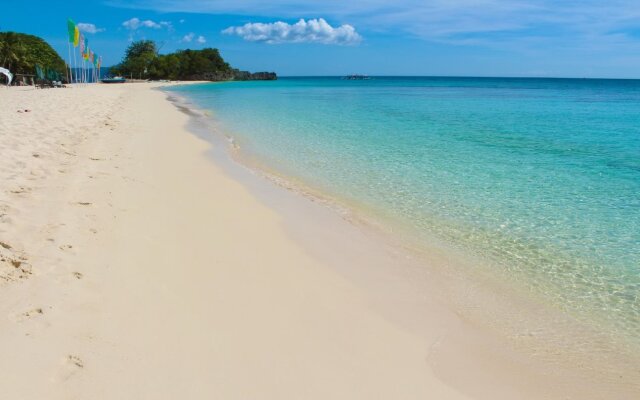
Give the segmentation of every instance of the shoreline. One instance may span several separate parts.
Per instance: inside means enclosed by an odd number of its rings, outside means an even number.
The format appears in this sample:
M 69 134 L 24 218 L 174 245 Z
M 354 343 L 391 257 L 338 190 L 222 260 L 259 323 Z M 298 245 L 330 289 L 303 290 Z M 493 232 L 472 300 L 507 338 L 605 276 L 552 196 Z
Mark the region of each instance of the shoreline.
M 303 182 L 285 175 L 247 154 L 243 154 L 242 149 L 207 110 L 202 109 L 181 94 L 167 91 L 167 98 L 192 119 L 189 129 L 195 135 L 211 143 L 210 160 L 222 166 L 226 173 L 244 184 L 260 201 L 279 212 L 290 226 L 291 236 L 304 247 L 313 251 L 313 245 L 300 238 L 295 220 L 305 218 L 309 211 L 292 213 L 290 205 L 282 207 L 280 203 L 288 203 L 278 191 L 265 188 L 271 184 L 303 200 L 316 203 L 366 235 L 373 241 L 409 260 L 403 272 L 423 281 L 421 290 L 435 292 L 442 303 L 467 323 L 493 337 L 506 339 L 512 351 L 521 352 L 525 357 L 534 356 L 549 367 L 570 371 L 578 366 L 579 373 L 597 379 L 605 375 L 611 383 L 622 377 L 627 382 L 635 382 L 634 366 L 640 365 L 640 349 L 627 337 L 596 326 L 603 321 L 579 319 L 533 293 L 529 293 L 526 285 L 498 276 L 478 258 L 468 255 L 434 238 L 432 244 L 424 247 L 408 240 L 407 232 L 389 225 L 343 200 L 315 189 Z M 457 294 L 446 293 L 445 287 Z M 436 280 L 436 285 L 425 281 Z M 224 152 L 214 147 L 224 147 Z M 369 271 L 359 271 L 362 276 Z M 488 307 L 479 307 L 478 303 Z
M 614 304 L 603 304 L 596 301 L 573 302 L 581 297 L 592 288 L 579 286 L 582 275 L 591 272 L 578 269 L 567 269 L 566 276 L 572 275 L 574 279 L 562 284 L 556 284 L 550 279 L 545 280 L 545 275 L 554 275 L 557 271 L 541 268 L 528 270 L 512 264 L 523 257 L 501 258 L 498 253 L 513 251 L 515 248 L 504 245 L 513 242 L 525 246 L 529 244 L 515 236 L 503 235 L 498 243 L 506 246 L 498 246 L 489 251 L 483 252 L 485 244 L 479 241 L 467 243 L 449 238 L 443 238 L 427 232 L 428 228 L 420 229 L 401 219 L 391 211 L 356 199 L 329 187 L 326 183 L 313 181 L 309 176 L 303 177 L 295 171 L 286 169 L 277 158 L 269 159 L 255 150 L 246 135 L 229 130 L 226 123 L 215 118 L 216 110 L 206 110 L 189 101 L 183 97 L 181 101 L 188 101 L 183 107 L 194 107 L 193 117 L 206 116 L 211 122 L 210 131 L 219 131 L 231 144 L 230 150 L 235 161 L 259 173 L 276 184 L 315 201 L 327 204 L 351 222 L 373 230 L 413 254 L 420 254 L 426 261 L 432 253 L 444 253 L 461 265 L 457 272 L 463 274 L 476 273 L 478 279 L 493 280 L 496 286 L 510 286 L 512 290 L 525 293 L 528 299 L 549 309 L 554 313 L 560 313 L 578 321 L 576 331 L 587 330 L 595 332 L 597 336 L 605 336 L 615 338 L 618 347 L 622 346 L 626 349 L 635 349 L 632 354 L 640 354 L 640 342 L 635 334 L 633 315 L 624 320 L 625 315 L 616 314 L 612 317 L 598 310 L 605 310 L 604 305 L 614 306 Z M 539 249 L 528 256 L 554 257 L 567 263 L 574 262 L 579 265 L 587 263 L 553 248 L 543 251 Z M 619 278 L 613 271 L 598 277 L 606 282 Z M 180 92 L 171 91 L 171 96 L 181 96 Z M 630 327 L 622 327 L 622 322 L 631 322 Z M 628 293 L 620 293 L 620 297 L 630 298 Z M 596 292 L 592 299 L 599 298 Z
M 191 132 L 193 119 L 178 110 L 154 84 L 113 88 L 102 86 L 37 92 L 15 99 L 0 116 L 0 128 L 14 135 L 1 138 L 7 174 L 1 175 L 10 190 L 2 194 L 3 216 L 0 240 L 12 247 L 0 250 L 13 253 L 31 269 L 21 278 L 0 285 L 1 312 L 7 316 L 0 324 L 0 348 L 4 356 L 2 384 L 8 396 L 19 398 L 205 398 L 414 398 L 418 397 L 499 399 L 526 398 L 631 398 L 638 390 L 620 382 L 593 381 L 566 370 L 544 370 L 545 364 L 519 355 L 494 336 L 471 325 L 449 308 L 422 284 L 435 276 L 392 246 L 385 245 L 332 210 L 256 176 L 254 188 L 237 176 L 253 174 L 238 167 L 231 175 L 225 165 L 226 149 Z M 28 114 L 14 112 L 24 103 L 32 109 Z

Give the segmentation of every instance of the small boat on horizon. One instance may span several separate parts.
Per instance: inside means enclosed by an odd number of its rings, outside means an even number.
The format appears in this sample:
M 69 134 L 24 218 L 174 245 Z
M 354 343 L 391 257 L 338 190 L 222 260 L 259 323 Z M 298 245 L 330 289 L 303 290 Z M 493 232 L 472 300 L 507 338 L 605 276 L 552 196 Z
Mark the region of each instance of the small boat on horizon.
M 126 78 L 118 76 L 114 77 L 110 77 L 101 79 L 101 82 L 104 83 L 124 83 L 126 82 Z
M 342 78 L 345 80 L 368 80 L 372 79 L 370 77 L 366 75 L 356 74 L 351 74 L 353 75 L 348 75 Z

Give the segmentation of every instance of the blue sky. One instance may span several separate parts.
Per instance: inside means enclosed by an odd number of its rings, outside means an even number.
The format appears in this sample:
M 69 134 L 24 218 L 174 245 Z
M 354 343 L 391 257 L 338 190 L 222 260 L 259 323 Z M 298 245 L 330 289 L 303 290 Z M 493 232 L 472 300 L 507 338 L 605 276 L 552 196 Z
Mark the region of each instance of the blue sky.
M 84 24 L 92 49 L 103 56 L 105 66 L 118 63 L 131 39 L 153 39 L 162 45 L 161 52 L 190 48 L 216 47 L 234 67 L 255 71 L 275 71 L 282 75 L 341 75 L 351 73 L 378 75 L 538 76 L 565 77 L 609 77 L 640 78 L 640 2 L 627 0 L 400 0 L 393 1 L 373 0 L 346 1 L 342 0 L 232 0 L 109 0 L 56 2 L 33 0 L 28 4 L 35 9 L 0 14 L 0 29 L 30 33 L 43 37 L 66 59 L 66 17 Z

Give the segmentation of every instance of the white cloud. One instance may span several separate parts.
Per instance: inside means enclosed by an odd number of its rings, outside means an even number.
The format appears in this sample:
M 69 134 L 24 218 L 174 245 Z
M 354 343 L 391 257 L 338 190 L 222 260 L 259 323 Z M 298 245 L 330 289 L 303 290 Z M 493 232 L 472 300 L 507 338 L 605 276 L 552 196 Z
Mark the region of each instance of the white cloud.
M 361 0 L 355 1 L 333 0 L 247 0 L 225 1 L 199 0 L 165 0 L 153 2 L 146 0 L 109 0 L 110 4 L 133 9 L 150 9 L 161 12 L 179 12 L 246 15 L 275 18 L 307 18 L 319 15 L 339 21 L 348 21 L 362 29 L 380 32 L 399 32 L 432 41 L 474 45 L 481 44 L 510 43 L 518 45 L 535 43 L 554 44 L 561 39 L 572 45 L 598 42 L 606 46 L 614 39 L 618 43 L 637 42 L 637 29 L 640 13 L 637 0 L 591 0 L 569 1 L 545 0 L 395 0 Z M 621 33 L 612 38 L 612 31 Z
M 122 23 L 125 28 L 133 31 L 142 28 L 146 28 L 161 29 L 163 28 L 172 29 L 172 24 L 167 21 L 163 21 L 157 22 L 150 20 L 142 20 L 134 17 Z
M 82 32 L 93 34 L 105 31 L 105 29 L 96 27 L 96 25 L 91 23 L 78 23 L 77 25 L 79 30 Z
M 270 44 L 289 43 L 302 43 L 306 42 L 313 43 L 332 44 L 349 45 L 358 44 L 362 39 L 353 26 L 346 24 L 335 28 L 326 22 L 323 18 L 306 20 L 300 19 L 296 24 L 290 24 L 280 21 L 272 23 L 248 23 L 242 26 L 230 27 L 222 31 L 224 34 L 237 35 L 248 41 L 266 42 Z
M 188 43 L 193 42 L 194 38 L 197 43 L 202 44 L 206 43 L 206 39 L 204 36 L 200 35 L 196 38 L 196 34 L 192 32 L 191 32 L 187 34 L 180 40 L 183 42 Z

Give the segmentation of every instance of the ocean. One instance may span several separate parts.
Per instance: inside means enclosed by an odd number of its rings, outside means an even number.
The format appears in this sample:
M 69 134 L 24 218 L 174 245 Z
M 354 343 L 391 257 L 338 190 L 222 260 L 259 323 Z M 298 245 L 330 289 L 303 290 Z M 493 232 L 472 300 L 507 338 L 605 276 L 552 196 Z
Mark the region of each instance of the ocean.
M 366 215 L 418 246 L 446 246 L 481 260 L 483 267 L 507 281 L 512 280 L 529 292 L 581 320 L 634 339 L 640 331 L 640 80 L 409 77 L 375 77 L 369 80 L 310 78 L 282 78 L 277 81 L 234 82 L 181 86 L 170 89 L 209 112 L 222 133 L 232 138 L 246 157 Z

